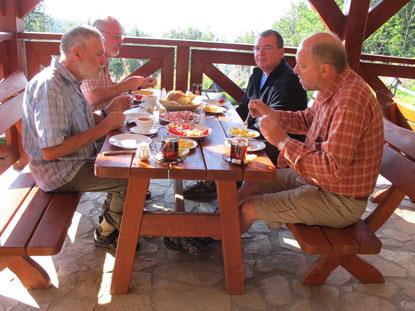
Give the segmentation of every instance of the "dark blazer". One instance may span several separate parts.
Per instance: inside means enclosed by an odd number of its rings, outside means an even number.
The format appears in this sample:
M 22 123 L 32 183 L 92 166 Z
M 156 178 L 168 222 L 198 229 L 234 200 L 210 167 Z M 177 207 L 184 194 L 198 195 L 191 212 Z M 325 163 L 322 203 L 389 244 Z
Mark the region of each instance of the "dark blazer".
M 305 91 L 302 87 L 297 76 L 283 58 L 280 63 L 269 76 L 262 89 L 259 89 L 263 71 L 259 67 L 254 68 L 253 72 L 249 79 L 247 90 L 238 108 L 236 109 L 242 119 L 245 120 L 248 114 L 248 104 L 251 99 L 260 99 L 271 108 L 275 110 L 295 111 L 300 110 L 304 110 L 307 106 L 307 96 Z M 276 164 L 278 155 L 278 151 L 276 147 L 266 142 L 266 152 L 274 164 Z M 248 123 L 248 128 L 259 130 L 258 122 L 250 116 Z M 305 135 L 290 135 L 290 136 L 301 141 L 305 140 Z

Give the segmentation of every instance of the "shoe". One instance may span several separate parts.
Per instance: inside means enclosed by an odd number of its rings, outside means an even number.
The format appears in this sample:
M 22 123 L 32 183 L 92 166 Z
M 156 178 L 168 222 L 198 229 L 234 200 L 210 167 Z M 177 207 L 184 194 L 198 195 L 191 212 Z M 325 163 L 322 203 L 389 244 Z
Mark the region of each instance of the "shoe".
M 187 253 L 195 255 L 199 255 L 205 248 L 208 245 L 215 241 L 211 238 L 207 237 L 208 238 L 186 237 L 164 237 L 163 242 L 166 247 L 171 250 Z
M 98 226 L 94 233 L 94 242 L 96 247 L 100 247 L 110 249 L 115 251 L 117 247 L 117 242 L 119 234 L 119 232 L 116 228 L 110 235 L 106 236 L 103 236 L 99 233 L 103 230 L 99 227 Z M 138 251 L 141 247 L 141 246 L 137 241 L 136 251 Z
M 151 193 L 152 192 L 148 191 L 146 193 L 146 200 L 150 199 L 151 197 Z
M 117 246 L 117 244 L 118 230 L 114 230 L 110 235 L 106 236 L 102 236 L 101 234 L 102 230 L 100 226 L 95 230 L 94 235 L 94 242 L 96 247 L 100 247 L 110 249 L 115 251 Z
M 184 199 L 203 200 L 212 199 L 216 198 L 217 194 L 216 189 L 216 183 L 214 182 L 199 181 L 190 185 L 184 189 L 183 193 Z

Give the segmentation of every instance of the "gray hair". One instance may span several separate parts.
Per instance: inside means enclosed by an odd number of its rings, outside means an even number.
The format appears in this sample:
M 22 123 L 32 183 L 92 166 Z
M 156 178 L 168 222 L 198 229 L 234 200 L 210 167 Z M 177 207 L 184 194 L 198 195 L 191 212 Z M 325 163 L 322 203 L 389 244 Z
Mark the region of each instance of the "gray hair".
M 268 30 L 266 30 L 260 33 L 258 37 L 265 37 L 271 35 L 275 36 L 276 40 L 276 44 L 278 48 L 283 48 L 284 46 L 284 42 L 282 37 L 279 32 L 275 31 L 277 30 L 270 29 Z
M 72 48 L 76 45 L 80 45 L 84 49 L 86 45 L 86 41 L 91 37 L 94 37 L 103 41 L 105 40 L 102 35 L 95 27 L 89 26 L 79 26 L 73 28 L 63 35 L 60 47 L 61 52 L 65 54 L 65 55 L 71 52 Z
M 325 42 L 320 42 L 311 47 L 311 53 L 315 61 L 320 64 L 327 63 L 334 67 L 337 73 L 342 73 L 346 68 L 348 66 L 346 49 L 341 41 L 337 35 L 331 34 L 334 40 L 328 40 Z
M 95 20 L 92 24 L 92 26 L 96 27 L 99 31 L 103 31 L 108 24 L 112 22 L 117 22 L 115 23 L 119 24 L 118 20 L 113 17 L 109 16 L 106 17 L 101 19 L 99 19 Z

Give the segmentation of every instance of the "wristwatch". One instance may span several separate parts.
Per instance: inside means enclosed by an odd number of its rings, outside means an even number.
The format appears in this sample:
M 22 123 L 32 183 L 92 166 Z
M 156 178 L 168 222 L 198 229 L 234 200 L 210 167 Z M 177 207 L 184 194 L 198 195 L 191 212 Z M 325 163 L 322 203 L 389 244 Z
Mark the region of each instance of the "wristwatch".
M 287 136 L 287 137 L 278 143 L 277 148 L 280 151 L 284 148 L 285 144 L 289 141 L 290 137 Z

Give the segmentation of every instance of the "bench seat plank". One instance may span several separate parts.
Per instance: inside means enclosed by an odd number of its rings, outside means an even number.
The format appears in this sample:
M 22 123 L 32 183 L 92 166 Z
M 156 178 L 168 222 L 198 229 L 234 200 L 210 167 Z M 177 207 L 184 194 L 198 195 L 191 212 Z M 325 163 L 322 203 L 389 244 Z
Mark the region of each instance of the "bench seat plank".
M 67 231 L 71 223 L 72 218 L 79 202 L 81 196 L 81 192 L 63 192 L 61 193 L 54 193 L 53 197 L 48 206 L 33 235 L 26 249 L 28 256 L 53 255 L 57 254 L 60 250 L 65 239 Z
M 332 251 L 333 254 L 355 254 L 359 252 L 360 246 L 353 238 L 351 234 L 347 230 L 327 227 L 321 227 L 322 232 L 326 235 L 327 238 L 333 246 Z
M 358 243 L 359 247 L 357 254 L 376 254 L 380 252 L 382 244 L 378 237 L 372 232 L 364 221 L 360 219 L 360 220 L 353 225 L 344 229 L 350 233 L 354 240 Z
M 327 238 L 319 226 L 309 226 L 302 224 L 290 224 L 286 223 L 287 226 L 291 231 L 294 235 L 303 251 L 309 254 L 331 254 L 333 246 Z
M 34 187 L 30 192 L 18 209 L 0 238 L 1 244 L 0 251 L 0 255 L 19 256 L 26 256 L 26 248 L 44 213 L 53 195 L 52 193 L 45 193 L 37 187 Z
M 17 207 L 19 207 L 30 192 L 32 188 L 35 184 L 35 182 L 30 172 L 25 170 L 20 173 L 7 189 L 0 189 L 0 196 L 2 199 L 2 203 L 0 206 L 0 235 L 4 230 L 5 226 L 7 225 L 14 214 Z

